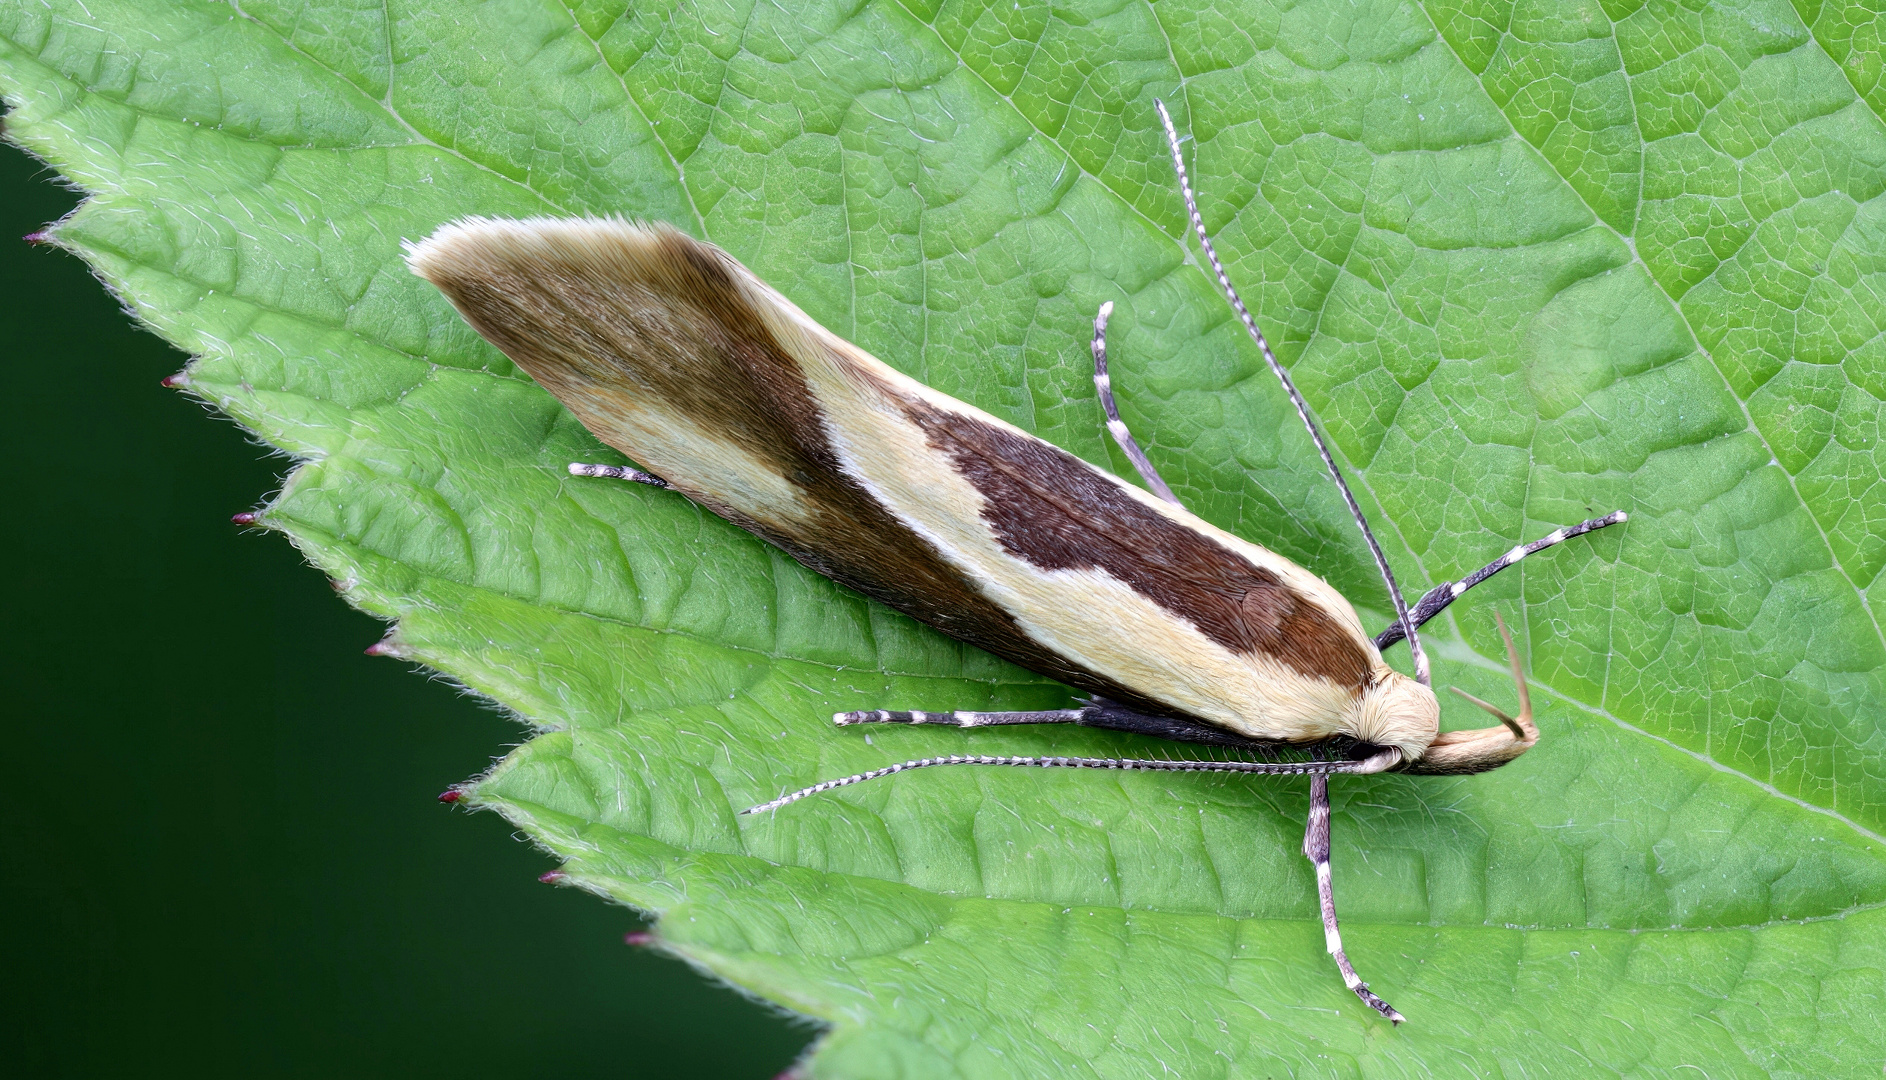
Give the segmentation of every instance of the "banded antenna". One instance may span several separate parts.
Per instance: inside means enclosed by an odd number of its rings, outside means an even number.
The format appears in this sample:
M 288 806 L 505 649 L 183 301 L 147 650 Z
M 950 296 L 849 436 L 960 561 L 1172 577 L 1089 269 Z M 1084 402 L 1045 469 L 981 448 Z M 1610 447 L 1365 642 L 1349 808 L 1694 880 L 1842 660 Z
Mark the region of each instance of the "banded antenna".
M 1344 499 L 1376 563 L 1393 604 L 1398 626 L 1404 630 L 1411 651 L 1417 680 L 1424 686 L 1432 686 L 1429 664 L 1393 572 L 1356 499 L 1345 480 L 1304 399 L 1273 352 L 1232 283 L 1214 249 L 1196 203 L 1182 156 L 1179 136 L 1164 102 L 1155 98 L 1157 111 L 1164 127 L 1187 212 L 1204 253 L 1224 293 L 1269 366 L 1283 386 Z
M 1226 773 L 1327 776 L 1331 774 L 1373 774 L 1393 767 L 1402 761 L 1400 751 L 1390 748 L 1361 760 L 1293 762 L 1258 762 L 1229 760 L 1143 759 L 1028 756 L 953 755 L 912 760 L 812 785 L 738 812 L 743 816 L 764 813 L 823 792 L 914 769 L 952 765 L 976 765 L 1202 773 Z

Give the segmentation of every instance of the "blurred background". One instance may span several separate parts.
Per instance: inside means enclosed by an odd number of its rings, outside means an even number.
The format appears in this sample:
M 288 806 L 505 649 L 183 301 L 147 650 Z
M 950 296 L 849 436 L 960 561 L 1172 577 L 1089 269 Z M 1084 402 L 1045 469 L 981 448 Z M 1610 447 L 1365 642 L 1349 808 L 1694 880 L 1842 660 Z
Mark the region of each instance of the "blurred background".
M 553 862 L 518 839 L 495 813 L 468 814 L 435 801 L 444 788 L 480 772 L 523 735 L 512 721 L 397 661 L 363 656 L 384 626 L 346 607 L 280 535 L 242 531 L 229 515 L 259 506 L 287 471 L 229 422 L 158 382 L 187 359 L 130 321 L 76 257 L 15 239 L 65 215 L 78 201 L 44 165 L 0 145 L 0 339 L 12 388 L 1 429 L 10 512 L 0 538 L 9 575 L 4 664 L 9 760 L 3 866 L 6 917 L 0 960 L 9 994 L 0 1057 L 12 1077 L 425 1075 L 768 1078 L 787 1067 L 817 1032 L 710 983 L 682 964 L 622 943 L 642 923 L 631 911 L 535 881 Z

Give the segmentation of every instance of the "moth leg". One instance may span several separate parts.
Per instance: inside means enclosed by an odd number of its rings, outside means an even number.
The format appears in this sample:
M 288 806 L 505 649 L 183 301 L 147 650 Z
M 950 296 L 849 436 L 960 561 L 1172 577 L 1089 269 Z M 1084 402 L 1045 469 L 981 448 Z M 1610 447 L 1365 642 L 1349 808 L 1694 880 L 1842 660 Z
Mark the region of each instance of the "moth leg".
M 1001 712 L 955 711 L 942 712 L 873 710 L 838 713 L 833 716 L 834 723 L 841 726 L 869 723 L 933 724 L 966 728 L 999 725 L 1027 724 L 1082 723 L 1083 709 Z
M 628 481 L 664 489 L 670 486 L 666 481 L 648 472 L 624 466 L 577 463 L 568 464 L 568 472 L 574 476 L 605 478 Z
M 1572 538 L 1628 520 L 1628 512 L 1618 511 L 1603 517 L 1588 520 L 1577 525 L 1559 529 L 1532 543 L 1515 547 L 1490 563 L 1459 581 L 1442 583 L 1430 590 L 1411 608 L 1410 617 L 1417 628 L 1434 617 L 1468 590 L 1502 570 L 1518 563 L 1528 556 Z M 1378 650 L 1383 650 L 1406 637 L 1401 624 L 1397 621 L 1374 638 Z
M 1398 1025 L 1405 1017 L 1372 992 L 1360 978 L 1346 955 L 1341 939 L 1334 902 L 1330 863 L 1330 809 L 1328 797 L 1328 774 L 1315 772 L 1311 776 L 1311 800 L 1302 853 L 1313 863 L 1327 950 L 1335 960 L 1345 984 L 1368 1006 Z
M 834 714 L 834 722 L 841 726 L 874 723 L 930 724 L 969 728 L 1000 725 L 1043 724 L 1074 724 L 1093 728 L 1121 731 L 1190 744 L 1222 746 L 1271 755 L 1280 748 L 1276 744 L 1248 738 L 1194 719 L 1143 713 L 1106 699 L 1094 698 L 1081 708 L 1038 711 L 996 712 L 955 711 L 943 712 L 871 710 Z
M 1107 360 L 1105 335 L 1113 304 L 1109 301 L 1102 304 L 1095 319 L 1092 349 L 1095 365 L 1094 380 L 1100 402 L 1107 418 L 1107 430 L 1127 456 L 1150 491 L 1160 498 L 1175 505 L 1182 505 L 1139 446 L 1119 414 L 1111 386 Z

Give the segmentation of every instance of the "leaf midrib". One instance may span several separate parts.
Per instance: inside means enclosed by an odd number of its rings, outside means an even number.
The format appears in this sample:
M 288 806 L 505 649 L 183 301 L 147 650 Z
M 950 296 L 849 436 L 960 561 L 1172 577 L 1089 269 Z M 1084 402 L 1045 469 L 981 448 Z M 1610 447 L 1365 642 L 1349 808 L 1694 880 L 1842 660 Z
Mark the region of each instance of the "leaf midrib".
M 1832 819 L 1886 848 L 1886 836 L 1877 833 L 1829 807 L 1822 807 L 1780 790 L 1772 784 L 1728 765 L 1701 751 L 1686 747 L 1664 736 L 1639 728 L 1601 706 L 1587 704 L 1529 676 L 1528 684 L 1566 705 L 1604 719 L 1627 732 L 1661 744 L 1716 771 L 1749 782 L 1769 796 Z M 1474 667 L 1505 676 L 1509 669 L 1492 661 L 1457 638 L 1443 640 L 1435 652 L 1449 661 Z M 1845 911 L 1861 910 L 1869 905 L 1860 905 Z M 1776 920 L 1791 923 L 1805 920 Z

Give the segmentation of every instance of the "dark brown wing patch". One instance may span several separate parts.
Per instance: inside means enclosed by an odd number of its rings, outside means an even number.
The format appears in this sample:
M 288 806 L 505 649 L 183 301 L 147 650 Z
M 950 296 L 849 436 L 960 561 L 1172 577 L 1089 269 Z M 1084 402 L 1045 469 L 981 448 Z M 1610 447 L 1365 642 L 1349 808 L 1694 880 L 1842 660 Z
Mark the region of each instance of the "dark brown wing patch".
M 1372 665 L 1365 651 L 1339 622 L 1268 569 L 1255 565 L 1141 503 L 1081 460 L 1045 442 L 959 414 L 920 404 L 908 407 L 911 418 L 925 430 L 929 440 L 985 498 L 983 516 L 1008 552 L 1044 570 L 1099 568 L 1233 652 L 1272 655 L 1301 674 L 1361 689 L 1372 679 Z
M 626 386 L 641 395 L 667 402 L 677 413 L 724 420 L 724 435 L 753 458 L 773 464 L 785 475 L 823 447 L 818 409 L 797 370 L 738 291 L 720 253 L 668 228 L 653 233 L 666 259 L 624 258 L 618 266 L 595 266 L 599 259 L 559 261 L 547 251 L 527 260 L 494 257 L 479 265 L 480 274 L 432 280 L 453 300 L 470 324 L 588 422 L 581 407 L 584 385 Z
M 843 471 L 827 437 L 824 417 L 797 361 L 774 337 L 740 290 L 730 257 L 664 226 L 650 230 L 665 258 L 613 258 L 592 244 L 582 262 L 572 262 L 568 246 L 520 255 L 499 247 L 483 253 L 476 274 L 452 275 L 447 267 L 429 267 L 427 276 L 446 293 L 472 325 L 569 407 L 586 427 L 705 507 L 781 548 L 809 568 L 1025 668 L 1151 713 L 1175 714 L 1175 708 L 1114 682 L 1034 642 L 1013 619 Z M 714 431 L 795 485 L 813 511 L 808 520 L 754 520 L 715 497 L 674 464 L 647 456 L 649 449 L 612 441 L 607 417 L 599 415 L 591 385 L 622 387 L 663 402 L 675 412 L 712 423 Z

